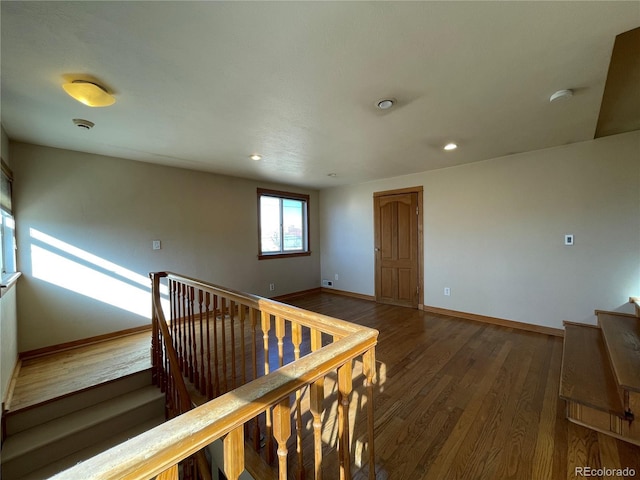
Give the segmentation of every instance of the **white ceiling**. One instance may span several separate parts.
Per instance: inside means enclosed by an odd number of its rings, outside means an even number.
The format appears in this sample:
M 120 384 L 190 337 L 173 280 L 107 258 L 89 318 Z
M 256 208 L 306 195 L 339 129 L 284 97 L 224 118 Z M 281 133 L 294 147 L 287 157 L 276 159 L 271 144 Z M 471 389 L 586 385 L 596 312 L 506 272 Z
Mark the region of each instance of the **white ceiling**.
M 34 2 L 1 1 L 1 119 L 9 138 L 19 141 L 262 180 L 319 188 L 396 176 L 593 139 L 615 36 L 640 25 L 640 2 L 593 1 L 537 2 Z M 74 101 L 60 88 L 66 77 L 91 74 L 116 94 L 116 105 L 106 108 L 88 108 Z M 566 87 L 576 90 L 573 99 L 549 103 L 551 93 Z M 374 107 L 378 99 L 397 98 L 397 107 L 383 112 Z M 72 125 L 72 118 L 86 118 L 97 125 L 87 132 Z M 443 152 L 442 145 L 453 140 L 461 146 L 455 152 Z M 256 151 L 265 157 L 258 163 L 247 158 Z

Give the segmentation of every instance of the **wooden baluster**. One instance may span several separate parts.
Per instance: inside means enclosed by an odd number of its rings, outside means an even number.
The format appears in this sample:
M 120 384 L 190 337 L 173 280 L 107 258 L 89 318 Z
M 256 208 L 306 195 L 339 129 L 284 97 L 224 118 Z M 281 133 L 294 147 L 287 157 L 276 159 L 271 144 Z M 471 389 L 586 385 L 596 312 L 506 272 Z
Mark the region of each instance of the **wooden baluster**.
M 188 374 L 188 364 L 187 360 L 188 356 L 187 349 L 187 345 L 186 318 L 186 286 L 180 283 L 181 290 L 180 323 L 181 348 L 180 357 L 180 361 L 182 368 L 183 374 Z
M 313 418 L 314 444 L 314 471 L 316 480 L 322 480 L 322 417 L 324 410 L 324 376 L 310 385 L 310 408 Z M 311 350 L 314 352 L 322 348 L 322 332 L 316 329 L 311 329 Z
M 246 371 L 246 347 L 245 349 L 246 337 L 245 323 L 246 317 L 246 305 L 240 305 L 240 317 L 241 343 L 241 379 L 242 385 L 247 384 Z
M 244 428 L 242 426 L 236 428 L 227 434 L 223 441 L 224 457 L 224 473 L 228 480 L 237 480 L 239 476 L 244 470 L 244 460 L 245 456 L 244 451 Z
M 166 354 L 164 362 L 164 370 L 165 370 L 163 383 L 165 390 L 165 419 L 172 418 L 173 404 L 173 385 L 171 381 L 171 376 L 169 362 L 169 356 Z
M 251 307 L 250 314 L 250 318 L 252 334 L 251 338 L 252 348 L 252 357 L 253 379 L 258 379 L 257 347 L 257 335 L 256 331 L 257 327 L 257 320 L 259 311 Z M 253 434 L 254 448 L 256 451 L 260 451 L 260 432 L 259 419 L 257 416 L 254 420 L 254 430 Z
M 210 326 L 210 314 L 211 296 L 209 292 L 206 292 L 205 297 L 206 325 L 207 351 L 207 383 L 206 395 L 209 400 L 213 399 L 212 369 L 211 358 Z
M 176 281 L 171 281 L 172 286 L 171 289 L 171 323 L 170 328 L 172 332 L 172 343 L 175 350 L 179 358 L 179 344 L 178 321 L 178 307 L 179 303 L 178 296 L 178 287 Z
M 304 467 L 302 443 L 302 427 L 301 398 L 302 394 L 301 390 L 296 390 L 296 419 L 295 423 L 296 429 L 296 442 L 297 464 L 296 476 L 297 480 L 303 480 L 305 476 L 304 473 Z M 300 347 L 302 340 L 302 327 L 299 323 L 291 322 L 291 333 L 294 350 L 294 361 L 300 359 Z
M 268 375 L 270 371 L 269 360 L 269 331 L 271 327 L 271 315 L 265 312 L 261 312 L 261 323 L 263 335 L 264 365 L 264 376 Z M 273 461 L 272 421 L 270 409 L 266 409 L 265 415 L 266 457 L 267 461 L 270 465 Z
M 232 389 L 236 389 L 236 379 L 235 381 L 236 373 L 236 357 L 235 332 L 235 313 L 236 305 L 234 301 L 230 301 L 229 308 L 230 338 L 231 336 L 231 381 Z
M 170 294 L 170 324 L 168 330 L 171 336 L 170 342 L 173 346 L 173 347 L 177 354 L 179 350 L 178 317 L 178 307 L 179 303 L 178 294 L 178 286 L 176 281 L 170 280 L 169 292 Z M 168 366 L 165 374 L 168 378 L 164 381 L 168 383 L 170 375 L 171 375 Z M 167 366 L 168 364 L 168 358 L 167 360 Z
M 279 367 L 282 367 L 284 363 L 284 353 L 283 346 L 284 348 L 285 325 L 285 319 L 280 316 L 276 316 L 275 322 L 276 328 L 276 334 L 278 350 L 278 363 Z
M 365 382 L 367 394 L 368 436 L 369 462 L 369 480 L 375 480 L 376 477 L 375 468 L 374 435 L 374 387 L 376 379 L 375 348 L 372 348 L 363 354 L 363 371 L 365 378 Z
M 226 298 L 222 297 L 221 300 L 221 311 L 220 315 L 221 319 L 221 338 L 222 356 L 221 354 L 222 362 L 222 383 L 223 393 L 228 392 L 228 388 L 227 379 L 228 379 L 227 372 L 226 335 L 226 323 L 225 321 L 227 309 L 226 302 Z
M 349 431 L 349 399 L 352 389 L 352 365 L 350 360 L 338 369 L 338 452 L 340 468 L 340 480 L 351 479 L 350 468 L 350 454 Z
M 164 348 L 162 335 L 159 327 L 157 322 L 159 321 L 157 317 L 153 320 L 156 322 L 155 343 L 154 347 L 157 352 L 155 358 L 155 373 L 156 371 L 155 383 L 160 389 L 162 393 L 166 392 L 166 381 L 164 365 Z
M 195 383 L 197 376 L 197 354 L 196 349 L 197 343 L 195 332 L 194 303 L 194 287 L 189 287 L 187 293 L 188 303 L 187 301 L 188 315 L 189 339 L 190 340 L 189 351 L 189 379 L 191 383 Z
M 289 401 L 289 397 L 287 397 L 273 408 L 274 428 L 274 435 L 278 444 L 277 452 L 279 467 L 279 480 L 287 480 L 287 458 L 288 454 L 287 443 L 291 433 L 291 415 Z
M 203 307 L 204 292 L 200 289 L 198 289 L 198 303 L 200 334 L 200 370 L 199 389 L 201 394 L 206 395 L 207 393 L 207 389 L 205 379 L 205 362 L 204 357 L 205 353 L 204 342 L 204 331 L 203 320 L 204 316 Z
M 218 296 L 214 294 L 213 322 L 214 334 L 214 397 L 218 397 L 220 394 L 219 367 L 218 356 L 219 349 L 218 346 L 218 333 L 217 335 L 218 328 L 217 324 L 218 308 Z
M 175 323 L 176 334 L 174 336 L 174 348 L 176 351 L 178 357 L 179 365 L 181 372 L 183 367 L 182 342 L 182 330 L 180 322 L 181 318 L 181 306 L 182 302 L 181 297 L 181 284 L 176 281 L 176 294 L 175 317 L 172 321 L 172 323 Z
M 177 283 L 177 296 L 176 319 L 177 334 L 176 338 L 177 342 L 176 350 L 178 357 L 179 367 L 181 371 L 184 367 L 183 363 L 183 339 L 182 316 L 182 285 L 179 283 Z
M 179 475 L 178 464 L 175 464 L 160 474 L 156 477 L 156 480 L 177 480 L 179 479 Z

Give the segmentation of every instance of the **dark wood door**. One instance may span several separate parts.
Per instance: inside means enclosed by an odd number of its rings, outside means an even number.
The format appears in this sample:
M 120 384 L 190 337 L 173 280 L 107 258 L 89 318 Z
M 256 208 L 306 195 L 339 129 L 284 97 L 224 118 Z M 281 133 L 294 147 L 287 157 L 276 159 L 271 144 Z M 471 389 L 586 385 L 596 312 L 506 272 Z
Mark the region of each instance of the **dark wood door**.
M 413 307 L 417 307 L 419 298 L 418 291 L 418 256 L 418 192 L 407 193 L 378 196 L 374 197 L 375 235 L 375 273 L 376 298 L 377 302 Z

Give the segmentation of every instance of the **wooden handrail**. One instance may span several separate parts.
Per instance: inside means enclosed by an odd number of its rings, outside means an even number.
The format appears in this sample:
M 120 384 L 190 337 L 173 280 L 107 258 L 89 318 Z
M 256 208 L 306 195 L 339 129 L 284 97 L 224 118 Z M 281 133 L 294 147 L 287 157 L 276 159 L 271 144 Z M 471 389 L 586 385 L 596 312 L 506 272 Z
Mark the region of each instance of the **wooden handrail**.
M 266 376 L 261 377 L 177 417 L 163 424 L 53 477 L 58 480 L 95 479 L 147 479 L 151 478 L 252 419 L 270 406 L 278 403 L 303 386 L 310 384 L 354 358 L 366 352 L 376 344 L 377 331 L 368 329 L 353 334 L 277 370 Z
M 281 315 L 309 327 L 317 329 L 325 333 L 341 337 L 368 328 L 332 317 L 305 310 L 273 300 L 211 284 L 204 283 L 195 279 L 170 272 L 163 272 L 156 275 L 164 276 L 170 280 L 175 280 L 190 286 L 196 287 L 206 292 L 223 296 L 230 300 L 273 315 Z
M 323 380 L 329 373 L 339 371 L 342 430 L 339 449 L 342 474 L 349 472 L 348 398 L 351 388 L 351 367 L 353 359 L 362 356 L 365 382 L 370 401 L 367 401 L 369 417 L 368 427 L 371 444 L 369 450 L 369 479 L 375 478 L 373 446 L 373 383 L 375 379 L 375 348 L 378 334 L 376 330 L 304 310 L 259 297 L 208 284 L 172 273 L 152 274 L 154 316 L 157 316 L 157 327 L 162 333 L 169 365 L 180 391 L 187 390 L 180 371 L 178 355 L 170 341 L 170 332 L 161 307 L 160 278 L 165 277 L 228 299 L 277 319 L 286 318 L 313 329 L 311 339 L 312 352 L 300 358 L 298 350 L 295 360 L 178 416 L 159 426 L 52 477 L 57 480 L 94 479 L 150 479 L 166 471 L 218 439 L 225 438 L 225 445 L 242 445 L 244 425 L 276 406 L 276 436 L 282 448 L 278 455 L 284 455 L 285 431 L 288 424 L 284 417 L 286 401 L 304 387 L 310 386 L 315 436 L 318 432 L 322 404 Z M 242 467 L 238 451 L 224 458 L 229 461 L 229 478 L 236 478 Z M 331 334 L 334 339 L 333 343 L 322 346 L 321 332 Z M 318 456 L 315 469 L 318 473 Z M 299 348 L 299 339 L 294 340 Z

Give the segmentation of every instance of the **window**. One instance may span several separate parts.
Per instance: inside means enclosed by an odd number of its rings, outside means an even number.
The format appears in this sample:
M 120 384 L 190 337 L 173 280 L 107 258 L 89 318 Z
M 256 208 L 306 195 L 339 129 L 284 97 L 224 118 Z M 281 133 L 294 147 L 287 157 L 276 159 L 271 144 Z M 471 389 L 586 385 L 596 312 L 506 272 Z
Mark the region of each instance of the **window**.
M 307 195 L 269 190 L 258 189 L 259 255 L 260 259 L 305 255 L 310 255 L 308 235 L 308 210 L 309 196 Z
M 15 224 L 12 212 L 12 181 L 13 179 L 11 171 L 4 161 L 1 161 L 0 188 L 0 276 L 3 281 L 12 273 L 16 272 L 15 251 Z

